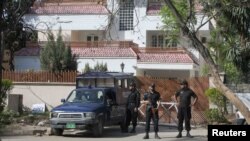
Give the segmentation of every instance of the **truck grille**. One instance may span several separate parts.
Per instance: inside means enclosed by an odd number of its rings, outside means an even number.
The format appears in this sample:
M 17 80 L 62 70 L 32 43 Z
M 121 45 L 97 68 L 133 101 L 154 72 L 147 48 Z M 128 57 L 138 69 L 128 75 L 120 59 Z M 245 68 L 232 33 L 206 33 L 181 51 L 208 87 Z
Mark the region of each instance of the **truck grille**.
M 60 113 L 59 118 L 82 118 L 82 114 L 61 114 Z

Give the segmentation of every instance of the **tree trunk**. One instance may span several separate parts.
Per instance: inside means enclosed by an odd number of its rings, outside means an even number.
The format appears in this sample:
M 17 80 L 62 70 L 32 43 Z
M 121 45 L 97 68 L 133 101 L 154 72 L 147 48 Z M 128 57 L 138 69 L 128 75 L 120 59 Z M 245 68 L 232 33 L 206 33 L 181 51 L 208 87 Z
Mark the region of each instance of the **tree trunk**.
M 213 60 L 210 54 L 208 49 L 201 43 L 194 32 L 190 31 L 179 12 L 177 10 L 172 3 L 171 0 L 165 0 L 165 2 L 168 7 L 177 20 L 182 30 L 188 37 L 192 42 L 194 46 L 194 48 L 198 50 L 201 55 L 209 66 L 211 70 L 211 75 L 213 76 L 213 80 L 214 84 L 218 90 L 222 92 L 225 97 L 234 105 L 236 106 L 246 119 L 247 122 L 250 123 L 250 112 L 248 108 L 237 96 L 234 92 L 224 85 L 220 78 L 219 73 Z
M 3 40 L 4 42 L 3 37 L 3 27 L 0 25 L 0 98 L 2 94 L 1 92 L 2 88 L 2 71 L 3 69 L 2 64 L 3 60 L 2 62 L 3 58 Z M 3 1 L 0 1 L 0 23 L 4 20 L 2 18 L 3 12 Z

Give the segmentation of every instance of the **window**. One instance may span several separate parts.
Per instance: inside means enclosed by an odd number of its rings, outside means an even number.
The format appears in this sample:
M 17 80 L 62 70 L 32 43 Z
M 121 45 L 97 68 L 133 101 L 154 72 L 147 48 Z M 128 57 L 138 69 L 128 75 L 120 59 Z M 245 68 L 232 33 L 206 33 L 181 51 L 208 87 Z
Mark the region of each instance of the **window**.
M 87 38 L 87 46 L 90 47 L 98 47 L 98 36 L 92 35 L 88 35 Z
M 119 10 L 120 18 L 120 22 L 119 26 L 120 30 L 124 30 L 122 31 L 129 30 L 133 30 L 133 15 L 134 5 L 134 1 L 132 0 L 121 0 L 120 7 L 120 12 Z
M 162 35 L 152 35 L 151 46 L 154 47 L 177 47 L 177 43 L 175 42 L 170 42 L 170 40 L 168 39 L 164 39 L 166 38 Z
M 89 35 L 88 37 L 87 35 L 87 41 L 94 42 L 94 41 L 98 41 L 98 36 L 93 35 Z

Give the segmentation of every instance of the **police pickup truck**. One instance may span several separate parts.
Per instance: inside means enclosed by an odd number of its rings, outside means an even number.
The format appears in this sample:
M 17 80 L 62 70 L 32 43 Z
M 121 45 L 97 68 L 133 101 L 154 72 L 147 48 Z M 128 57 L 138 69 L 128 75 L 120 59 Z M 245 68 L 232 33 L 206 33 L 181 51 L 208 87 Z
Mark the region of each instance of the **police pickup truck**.
M 125 107 L 127 97 L 129 94 L 129 84 L 133 79 L 133 75 L 125 73 L 117 72 L 90 72 L 77 76 L 76 81 L 76 88 L 70 93 L 66 99 L 61 100 L 62 104 L 52 109 L 50 115 L 50 120 L 52 131 L 55 135 L 62 135 L 64 130 L 69 129 L 75 129 L 90 130 L 95 137 L 100 137 L 103 133 L 104 126 L 115 125 L 120 125 L 121 129 L 124 127 Z

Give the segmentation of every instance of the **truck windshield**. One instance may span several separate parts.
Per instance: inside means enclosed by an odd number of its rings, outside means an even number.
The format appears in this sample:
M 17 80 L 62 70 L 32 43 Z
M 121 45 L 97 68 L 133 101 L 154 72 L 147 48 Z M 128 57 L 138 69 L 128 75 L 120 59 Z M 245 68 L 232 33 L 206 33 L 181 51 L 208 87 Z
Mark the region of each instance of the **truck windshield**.
M 92 102 L 90 103 L 103 103 L 104 101 L 104 95 L 102 90 L 74 90 L 74 92 L 73 90 L 67 99 L 66 102 L 75 102 L 88 103 Z

